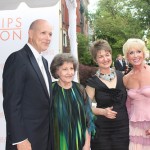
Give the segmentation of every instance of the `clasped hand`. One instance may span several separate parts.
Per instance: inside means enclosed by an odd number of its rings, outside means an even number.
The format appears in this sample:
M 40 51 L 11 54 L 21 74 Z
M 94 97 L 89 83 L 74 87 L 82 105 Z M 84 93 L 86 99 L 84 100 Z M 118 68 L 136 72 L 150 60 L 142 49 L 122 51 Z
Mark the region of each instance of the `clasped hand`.
M 110 119 L 115 119 L 117 114 L 117 112 L 112 110 L 113 109 L 113 105 L 112 107 L 108 107 L 104 109 L 104 116 Z

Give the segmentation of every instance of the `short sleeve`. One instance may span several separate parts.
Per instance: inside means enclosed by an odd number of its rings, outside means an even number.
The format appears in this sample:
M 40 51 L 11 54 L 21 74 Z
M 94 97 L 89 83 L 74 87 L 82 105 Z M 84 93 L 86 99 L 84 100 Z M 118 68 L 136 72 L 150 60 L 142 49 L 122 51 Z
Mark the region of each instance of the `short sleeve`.
M 94 74 L 94 76 L 86 80 L 86 86 L 91 86 L 89 87 L 96 88 L 97 87 L 97 83 L 96 78 L 97 78 Z

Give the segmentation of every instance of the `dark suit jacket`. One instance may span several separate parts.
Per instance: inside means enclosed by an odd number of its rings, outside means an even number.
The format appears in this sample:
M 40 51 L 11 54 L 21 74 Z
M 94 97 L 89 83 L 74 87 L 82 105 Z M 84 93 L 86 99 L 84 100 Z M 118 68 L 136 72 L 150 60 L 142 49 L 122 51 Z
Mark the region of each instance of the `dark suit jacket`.
M 51 89 L 51 78 L 48 69 L 48 65 L 47 60 L 43 58 L 43 62 L 48 76 L 50 88 L 50 92 L 51 96 L 49 96 L 42 74 L 34 56 L 27 44 L 22 49 L 18 51 L 11 54 L 6 61 L 4 68 L 3 75 L 3 98 L 4 96 L 3 106 L 6 120 L 7 132 L 6 146 L 6 150 L 15 150 L 17 146 L 12 146 L 12 143 L 16 143 L 27 139 L 31 142 L 32 150 L 50 150 L 51 143 L 51 138 L 50 138 L 52 130 L 50 124 L 51 126 L 51 108 L 52 102 L 51 98 L 52 94 Z
M 116 70 L 123 71 L 127 70 L 126 69 L 126 63 L 123 59 L 122 63 L 123 61 L 123 67 L 121 64 L 119 60 L 116 60 L 114 64 Z

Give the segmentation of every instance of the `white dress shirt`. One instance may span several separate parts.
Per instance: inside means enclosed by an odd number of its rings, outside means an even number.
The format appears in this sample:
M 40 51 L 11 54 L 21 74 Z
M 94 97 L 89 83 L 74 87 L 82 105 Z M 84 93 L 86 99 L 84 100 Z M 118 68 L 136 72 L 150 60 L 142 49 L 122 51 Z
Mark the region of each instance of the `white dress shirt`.
M 28 43 L 27 45 L 29 46 L 38 64 L 42 74 L 45 81 L 46 86 L 49 94 L 50 96 L 49 88 L 49 84 L 48 79 L 44 65 L 42 60 L 42 56 L 40 52 L 39 54 L 38 52 L 32 45 Z

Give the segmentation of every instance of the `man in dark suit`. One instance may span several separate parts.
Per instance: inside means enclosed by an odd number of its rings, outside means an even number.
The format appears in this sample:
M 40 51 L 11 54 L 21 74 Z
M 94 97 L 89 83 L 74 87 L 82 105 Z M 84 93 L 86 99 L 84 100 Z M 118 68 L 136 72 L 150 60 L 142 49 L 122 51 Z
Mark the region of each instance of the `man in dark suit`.
M 121 71 L 123 72 L 121 73 L 124 73 L 126 69 L 126 63 L 123 58 L 121 54 L 118 54 L 117 57 L 116 61 L 114 63 L 115 69 Z
M 28 42 L 22 49 L 11 54 L 6 61 L 4 68 L 3 75 L 3 96 L 4 98 L 3 105 L 6 121 L 7 134 L 6 141 L 6 150 L 52 150 L 52 140 L 51 135 L 52 131 L 51 124 L 52 119 L 51 114 L 51 107 L 52 103 L 51 96 L 52 98 L 51 89 L 51 79 L 50 74 L 48 68 L 48 63 L 46 59 L 41 56 L 41 52 L 47 50 L 49 45 L 51 41 L 52 33 L 52 28 L 46 20 L 38 19 L 31 24 L 28 32 L 29 36 Z M 44 68 L 44 71 L 42 71 L 40 64 L 42 64 Z M 39 64 L 39 58 L 42 58 Z

